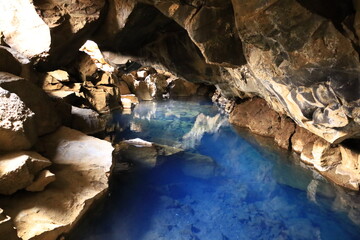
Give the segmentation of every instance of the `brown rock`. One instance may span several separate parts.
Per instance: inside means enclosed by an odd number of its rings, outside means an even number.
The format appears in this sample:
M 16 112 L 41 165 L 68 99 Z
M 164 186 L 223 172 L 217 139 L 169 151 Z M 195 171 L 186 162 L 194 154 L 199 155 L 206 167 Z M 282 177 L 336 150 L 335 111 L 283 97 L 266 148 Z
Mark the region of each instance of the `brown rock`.
M 49 28 L 37 13 L 32 2 L 25 0 L 16 0 L 9 2 L 0 2 L 0 10 L 2 13 L 0 17 L 0 30 L 4 36 L 5 41 L 9 46 L 28 58 L 32 58 L 41 54 L 49 50 L 51 41 Z
M 76 106 L 72 106 L 71 109 L 72 121 L 71 126 L 72 128 L 80 131 L 86 134 L 92 134 L 100 132 L 104 130 L 106 125 L 106 119 L 100 116 L 99 113 L 95 112 L 94 110 L 75 107 Z
M 200 87 L 198 85 L 182 79 L 177 79 L 175 80 L 168 85 L 170 85 L 170 89 L 169 91 L 170 97 L 187 97 L 195 95 L 198 87 Z
M 150 89 L 148 85 L 145 81 L 135 81 L 134 84 L 134 92 L 138 99 L 144 101 L 149 101 L 153 100 L 153 97 L 151 95 Z
M 360 153 L 357 151 L 352 149 L 345 146 L 340 145 L 339 148 L 340 148 L 341 156 L 341 164 L 339 164 L 336 168 L 336 174 L 347 176 L 350 178 L 348 182 L 356 189 L 358 190 L 359 189 L 360 179 Z
M 0 99 L 1 105 L 0 118 L 1 122 L 0 127 L 0 150 L 4 151 L 8 151 L 22 149 L 27 149 L 31 147 L 35 142 L 37 137 L 36 129 L 34 119 L 34 114 L 17 95 L 6 90 L 0 87 Z
M 32 83 L 14 75 L 6 73 L 0 72 L 0 87 L 12 93 L 15 93 L 34 114 L 34 122 L 36 129 L 37 135 L 41 136 L 42 135 L 49 133 L 55 130 L 60 124 L 61 120 L 54 108 L 54 104 L 48 96 L 42 90 Z
M 240 104 L 236 106 L 231 114 L 229 119 L 230 123 L 234 124 L 241 127 L 247 127 L 253 132 L 260 135 L 274 137 L 275 133 L 275 129 L 279 128 L 280 121 L 280 117 L 273 109 L 269 108 L 265 100 L 259 98 L 255 98 Z
M 291 139 L 292 148 L 294 152 L 301 153 L 303 150 L 304 146 L 308 144 L 308 143 L 312 143 L 319 139 L 320 138 L 316 135 L 301 127 L 297 126 L 296 127 L 295 132 Z
M 119 81 L 119 84 L 117 84 L 118 89 L 119 88 L 121 95 L 124 95 L 131 94 L 131 92 L 126 82 L 124 81 Z
M 36 192 L 38 192 L 43 191 L 48 184 L 56 180 L 56 179 L 55 175 L 48 170 L 43 170 L 37 175 L 33 183 L 27 187 L 26 188 L 27 191 Z
M 277 130 L 275 132 L 274 139 L 275 141 L 281 148 L 288 149 L 290 144 L 292 135 L 294 134 L 296 125 L 295 124 L 292 119 L 282 116 L 281 115 L 280 123 Z
M 13 219 L 14 224 L 18 231 L 18 236 L 22 239 L 26 240 L 31 239 L 37 239 L 56 240 L 60 234 L 69 231 L 89 208 L 94 201 L 104 195 L 108 187 L 108 181 L 107 174 L 110 170 L 112 163 L 112 153 L 113 149 L 111 143 L 88 136 L 78 131 L 62 127 L 54 133 L 42 138 L 38 147 L 45 150 L 44 155 L 52 159 L 53 165 L 52 171 L 56 176 L 56 181 L 47 186 L 46 190 L 35 194 L 21 193 L 11 197 L 4 197 L 0 199 L 0 205 L 4 208 L 6 212 Z
M 105 2 L 101 0 L 85 0 L 80 2 L 76 1 L 67 0 L 59 2 L 48 0 L 40 0 L 34 2 L 36 9 L 50 31 L 51 37 L 51 47 L 49 51 L 49 55 L 45 58 L 42 58 L 38 65 L 41 68 L 45 70 L 54 69 L 55 67 L 64 66 L 68 64 L 77 56 L 78 50 L 96 29 L 100 22 L 101 12 L 105 6 Z
M 168 156 L 184 151 L 178 148 L 158 144 L 142 140 L 143 139 L 135 138 L 137 139 L 126 140 L 116 145 L 114 155 L 118 163 L 129 161 L 142 167 L 148 168 L 152 168 L 161 163 L 158 158 L 158 156 Z
M 3 155 L 0 158 L 0 193 L 3 194 L 8 195 L 12 194 L 18 190 L 25 188 L 31 185 L 36 174 L 43 169 L 51 165 L 51 162 L 37 153 L 35 152 L 16 152 Z
M 103 89 L 97 88 L 88 88 L 88 91 L 84 91 L 86 99 L 89 101 L 91 107 L 93 107 L 97 112 L 102 113 L 107 113 L 111 111 L 112 110 L 120 108 L 119 101 L 121 99 L 116 96 L 115 96 Z
M 340 150 L 338 147 L 332 147 L 329 143 L 322 139 L 317 139 L 315 142 L 306 144 L 304 147 L 300 157 L 303 161 L 314 166 L 317 170 L 322 172 L 331 170 L 339 164 L 341 163 L 341 159 Z

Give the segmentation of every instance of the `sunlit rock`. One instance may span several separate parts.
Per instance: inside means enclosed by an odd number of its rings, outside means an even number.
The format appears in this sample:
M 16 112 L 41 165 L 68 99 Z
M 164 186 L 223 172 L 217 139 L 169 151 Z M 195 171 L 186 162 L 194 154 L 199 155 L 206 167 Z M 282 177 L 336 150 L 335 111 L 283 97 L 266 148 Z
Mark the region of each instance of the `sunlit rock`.
M 48 96 L 39 88 L 34 84 L 20 77 L 6 73 L 0 72 L 0 87 L 12 93 L 15 93 L 34 114 L 34 118 L 36 129 L 37 134 L 41 136 L 42 135 L 49 133 L 55 130 L 60 124 L 60 119 L 56 112 L 54 108 L 54 104 Z
M 0 128 L 0 136 L 1 142 L 0 149 L 7 151 L 21 149 L 27 149 L 31 147 L 35 142 L 37 138 L 35 127 L 34 118 L 34 114 L 25 104 L 19 97 L 19 96 L 4 89 L 0 87 L 0 94 L 1 110 L 0 117 L 1 115 Z
M 308 144 L 309 143 L 316 142 L 314 141 L 320 138 L 316 135 L 301 127 L 297 126 L 295 132 L 291 138 L 292 150 L 298 153 L 301 153 L 303 150 L 304 146 Z
M 37 13 L 32 2 L 27 0 L 15 0 L 10 2 L 2 1 L 0 4 L 0 10 L 2 13 L 0 19 L 0 30 L 5 38 L 5 42 L 12 48 L 29 58 L 32 58 L 46 52 L 50 49 L 51 40 L 50 35 L 50 29 L 40 17 Z
M 137 138 L 135 139 L 127 140 L 123 141 L 116 145 L 114 155 L 118 162 L 124 162 L 129 161 L 141 167 L 152 168 L 161 163 L 159 156 L 169 156 L 177 153 L 183 151 L 182 149 L 164 145 L 162 145 L 150 142 Z
M 20 238 L 25 240 L 34 239 L 40 239 L 53 240 L 57 239 L 60 234 L 67 232 L 76 224 L 79 219 L 89 208 L 94 201 L 104 195 L 108 187 L 108 179 L 107 175 L 112 164 L 112 154 L 113 148 L 109 142 L 97 139 L 86 135 L 78 131 L 66 127 L 62 127 L 57 131 L 42 138 L 36 148 L 43 151 L 42 154 L 52 160 L 53 166 L 52 171 L 56 176 L 56 180 L 47 186 L 44 191 L 34 194 L 30 194 L 20 193 L 15 196 L 0 198 L 0 204 L 6 212 L 12 218 Z
M 5 154 L 0 156 L 0 193 L 3 194 L 9 195 L 19 190 L 30 186 L 33 182 L 35 176 L 43 169 L 51 165 L 50 161 L 39 154 L 35 152 L 30 152 L 24 151 L 22 152 L 16 152 Z
M 27 187 L 26 188 L 27 191 L 35 192 L 39 192 L 44 190 L 47 185 L 56 180 L 56 176 L 48 170 L 43 170 L 37 175 L 33 183 Z
M 339 164 L 336 168 L 336 173 L 350 177 L 349 183 L 353 185 L 356 190 L 356 188 L 358 189 L 359 188 L 360 180 L 360 153 L 355 150 L 353 150 L 345 146 L 340 145 L 341 158 L 342 158 L 341 164 Z
M 303 151 L 300 156 L 302 160 L 310 164 L 314 165 L 315 168 L 320 171 L 327 171 L 332 169 L 337 166 L 341 162 L 341 158 L 340 151 L 338 147 L 332 147 L 329 143 L 322 139 L 319 139 L 314 142 L 306 145 L 305 144 Z

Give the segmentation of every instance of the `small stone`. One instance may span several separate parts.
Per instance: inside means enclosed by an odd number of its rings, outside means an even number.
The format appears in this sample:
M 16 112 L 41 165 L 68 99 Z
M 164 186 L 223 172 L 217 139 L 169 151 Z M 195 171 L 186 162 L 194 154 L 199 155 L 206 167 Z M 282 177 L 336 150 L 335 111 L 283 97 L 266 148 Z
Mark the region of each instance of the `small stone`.
M 36 192 L 43 191 L 48 184 L 56 180 L 55 174 L 52 173 L 48 170 L 42 170 L 36 178 L 34 182 L 26 188 L 27 191 Z

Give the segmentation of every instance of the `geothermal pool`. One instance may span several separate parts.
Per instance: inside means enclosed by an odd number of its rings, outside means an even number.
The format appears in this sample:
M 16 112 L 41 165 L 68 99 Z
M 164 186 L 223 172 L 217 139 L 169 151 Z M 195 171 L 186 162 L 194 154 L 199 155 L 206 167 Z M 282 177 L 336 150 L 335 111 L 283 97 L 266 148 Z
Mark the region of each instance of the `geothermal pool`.
M 316 173 L 308 169 L 292 154 L 278 148 L 268 139 L 253 135 L 245 130 L 232 127 L 218 109 L 209 102 L 197 99 L 193 101 L 170 100 L 159 102 L 147 102 L 139 104 L 130 115 L 114 114 L 113 122 L 120 126 L 116 135 L 116 140 L 139 138 L 149 141 L 185 149 L 185 153 L 163 159 L 162 164 L 152 168 L 141 168 L 133 167 L 128 170 L 115 173 L 111 181 L 109 196 L 70 234 L 69 239 L 85 240 L 201 240 L 292 239 L 337 239 L 341 240 L 360 239 L 360 216 L 358 208 L 360 200 L 356 193 L 346 191 L 329 183 Z M 211 160 L 204 162 L 204 158 Z

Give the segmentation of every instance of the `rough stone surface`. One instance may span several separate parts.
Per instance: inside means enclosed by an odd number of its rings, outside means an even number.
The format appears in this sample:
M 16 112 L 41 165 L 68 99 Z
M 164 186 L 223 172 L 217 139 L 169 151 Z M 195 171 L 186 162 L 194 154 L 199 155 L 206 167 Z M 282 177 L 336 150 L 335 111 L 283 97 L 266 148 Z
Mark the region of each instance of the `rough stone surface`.
M 4 37 L 5 42 L 12 48 L 29 58 L 32 58 L 48 51 L 49 50 L 51 41 L 49 28 L 36 12 L 32 1 L 24 0 L 15 0 L 10 2 L 2 1 L 0 3 L 0 9 L 1 13 L 0 20 L 0 30 Z
M 52 171 L 56 176 L 56 181 L 47 186 L 46 190 L 36 194 L 20 193 L 10 198 L 4 197 L 0 199 L 0 204 L 13 220 L 18 232 L 18 236 L 25 240 L 31 239 L 36 240 L 56 240 L 60 234 L 69 231 L 94 201 L 100 197 L 105 193 L 108 186 L 108 181 L 107 174 L 110 170 L 112 163 L 112 154 L 113 148 L 109 142 L 97 139 L 86 135 L 78 131 L 66 127 L 62 127 L 54 133 L 46 136 L 41 139 L 38 148 L 44 150 L 43 154 L 53 161 Z
M 290 138 L 295 130 L 295 126 L 292 121 L 280 115 L 268 106 L 265 100 L 258 98 L 256 98 L 237 105 L 236 105 L 234 109 L 230 115 L 230 122 L 238 126 L 244 127 L 248 127 L 251 131 L 257 134 L 265 136 L 274 137 L 279 146 L 286 149 L 289 148 Z
M 131 162 L 141 167 L 150 168 L 154 167 L 158 164 L 162 164 L 158 157 L 161 156 L 168 156 L 184 151 L 181 149 L 177 148 L 158 144 L 150 142 L 137 138 L 135 139 L 126 140 L 116 145 L 114 153 L 115 158 L 117 162 Z
M 102 12 L 105 6 L 105 1 L 99 0 L 94 1 L 92 0 L 75 1 L 69 0 L 61 1 L 43 0 L 33 1 L 39 15 L 46 24 L 48 31 L 51 36 L 51 47 L 48 52 L 48 56 L 44 58 L 38 63 L 38 67 L 45 70 L 52 70 L 60 66 L 64 66 L 70 63 L 72 59 L 74 59 L 79 49 L 96 29 L 101 20 Z
M 341 164 L 339 164 L 336 168 L 336 173 L 342 175 L 347 176 L 350 178 L 349 182 L 353 187 L 353 188 L 357 190 L 359 189 L 360 181 L 360 155 L 359 151 L 353 149 L 348 147 L 349 146 L 340 145 L 341 158 L 342 158 Z
M 170 97 L 187 97 L 191 96 L 196 95 L 197 89 L 200 86 L 193 83 L 186 81 L 182 79 L 177 79 L 170 83 L 170 89 L 169 91 Z
M 30 152 L 25 151 L 21 152 L 17 152 L 5 154 L 0 157 L 0 194 L 10 195 L 21 189 L 25 188 L 29 186 L 33 183 L 34 177 L 36 175 L 43 169 L 51 165 L 51 162 L 47 159 L 35 152 Z
M 82 80 L 82 88 L 83 96 L 87 101 L 88 106 L 93 109 L 100 113 L 107 113 L 112 110 L 120 108 L 119 101 L 120 103 L 120 94 L 119 90 L 116 86 L 117 82 L 118 82 L 117 78 L 113 73 L 104 71 L 99 69 L 92 58 L 88 55 L 84 53 L 85 54 L 79 54 L 76 65 L 77 70 L 81 76 Z
M 0 72 L 0 87 L 10 92 L 15 94 L 19 97 L 26 107 L 30 109 L 34 114 L 34 121 L 36 134 L 39 136 L 49 133 L 53 131 L 60 125 L 61 121 L 54 108 L 54 104 L 48 96 L 42 90 L 32 83 L 24 79 L 8 73 Z
M 56 179 L 55 175 L 48 170 L 42 170 L 36 177 L 33 183 L 27 187 L 26 188 L 27 191 L 35 192 L 39 192 L 44 190 L 47 185 L 56 180 Z
M 357 50 L 359 43 L 355 35 L 358 28 L 359 3 L 354 1 L 355 21 L 351 21 L 354 10 L 335 11 L 348 3 L 330 2 L 326 10 L 321 8 L 318 2 L 311 4 L 307 1 L 285 0 L 267 1 L 255 0 L 250 2 L 244 1 L 164 1 L 142 0 L 149 5 L 137 4 L 132 10 L 115 43 L 121 53 L 137 57 L 141 63 L 151 62 L 161 68 L 165 68 L 188 80 L 195 82 L 208 82 L 216 85 L 226 97 L 238 97 L 242 98 L 260 96 L 265 99 L 274 110 L 291 118 L 300 126 L 321 137 L 331 143 L 339 143 L 348 138 L 356 138 L 360 136 L 359 117 L 359 80 L 360 64 Z M 152 24 L 143 29 L 144 21 L 140 16 L 146 15 Z M 160 33 L 156 35 L 152 34 L 158 31 L 162 25 Z M 156 9 L 168 17 L 164 18 Z M 172 32 L 176 32 L 176 38 L 173 36 Z
M 293 151 L 300 153 L 300 159 L 304 162 L 314 167 L 320 174 L 339 185 L 352 190 L 359 190 L 360 179 L 359 176 L 359 152 L 357 140 L 348 140 L 351 144 L 345 143 L 341 145 L 337 145 L 331 144 L 320 137 L 312 133 L 305 129 L 295 125 L 289 118 L 284 118 L 269 107 L 263 99 L 255 98 L 236 105 L 233 111 L 230 115 L 230 122 L 238 126 L 247 127 L 253 132 L 264 136 L 273 137 L 279 146 L 290 150 L 290 146 Z
M 71 126 L 75 129 L 80 131 L 86 134 L 91 134 L 99 132 L 104 130 L 106 125 L 106 119 L 102 117 L 96 112 L 94 110 L 88 109 L 79 108 L 74 106 L 71 107 L 72 122 Z
M 35 142 L 37 138 L 35 127 L 34 118 L 34 114 L 17 95 L 6 90 L 0 87 L 0 99 L 1 103 L 0 120 L 0 142 L 1 140 L 0 150 L 4 151 L 8 151 L 20 149 L 27 149 L 31 147 Z

